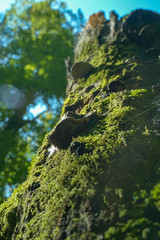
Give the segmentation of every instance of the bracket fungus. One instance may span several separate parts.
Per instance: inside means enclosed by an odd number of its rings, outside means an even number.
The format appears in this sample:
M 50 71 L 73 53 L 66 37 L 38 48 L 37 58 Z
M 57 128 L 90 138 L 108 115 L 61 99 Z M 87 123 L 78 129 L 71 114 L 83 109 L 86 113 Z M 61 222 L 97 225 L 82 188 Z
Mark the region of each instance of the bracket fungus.
M 86 62 L 80 61 L 82 62 L 78 62 L 74 64 L 71 68 L 71 74 L 74 79 L 76 79 L 88 76 L 92 71 L 93 70 L 93 66 L 90 64 Z
M 116 92 L 123 91 L 125 89 L 125 85 L 121 82 L 119 80 L 115 80 L 111 82 L 110 82 L 107 87 L 109 92 Z
M 132 40 L 140 40 L 143 44 L 147 45 L 153 42 L 153 39 L 156 37 L 158 30 L 159 32 L 160 16 L 158 13 L 153 13 L 152 11 L 139 9 L 134 11 L 129 14 L 122 27 L 123 32 L 127 35 L 127 37 L 131 39 Z M 152 38 L 152 42 L 151 40 Z
M 87 116 L 81 116 L 72 112 L 69 112 L 65 113 L 61 120 L 53 130 L 50 135 L 49 137 L 49 141 L 56 147 L 60 149 L 67 149 L 69 146 L 72 140 L 72 137 L 77 137 L 79 134 L 80 133 L 86 129 L 91 118 L 94 114 L 94 113 L 91 114 Z

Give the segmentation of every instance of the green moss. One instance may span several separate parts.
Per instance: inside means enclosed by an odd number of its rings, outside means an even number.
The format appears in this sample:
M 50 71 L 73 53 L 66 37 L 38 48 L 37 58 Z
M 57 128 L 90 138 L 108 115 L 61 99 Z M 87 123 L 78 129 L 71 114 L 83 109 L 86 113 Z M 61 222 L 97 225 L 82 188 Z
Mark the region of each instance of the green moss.
M 0 207 L 0 230 L 1 238 L 9 240 L 14 239 L 46 240 L 51 239 L 85 239 L 145 239 L 155 230 L 154 235 L 159 234 L 158 230 L 159 224 L 146 214 L 149 205 L 152 210 L 155 208 L 159 209 L 159 190 L 158 185 L 153 189 L 160 176 L 159 169 L 158 137 L 151 122 L 155 114 L 155 110 L 142 113 L 150 107 L 154 96 L 150 86 L 136 87 L 137 82 L 143 79 L 142 72 L 134 69 L 139 64 L 134 55 L 139 56 L 138 46 L 129 43 L 125 45 L 116 42 L 111 45 L 105 44 L 99 46 L 96 40 L 81 47 L 81 52 L 75 56 L 75 61 L 86 61 L 90 58 L 90 62 L 94 67 L 93 73 L 86 79 L 78 79 L 78 85 L 75 91 L 70 93 L 64 104 L 62 111 L 62 116 L 67 106 L 72 105 L 81 100 L 85 103 L 80 110 L 80 115 L 95 111 L 98 117 L 90 121 L 88 128 L 85 132 L 80 133 L 78 137 L 72 139 L 72 143 L 76 141 L 85 142 L 85 153 L 80 156 L 71 153 L 69 148 L 65 150 L 60 150 L 49 156 L 48 151 L 50 144 L 47 135 L 30 169 L 29 175 L 25 183 L 17 188 L 10 199 Z M 107 84 L 114 80 L 122 80 L 126 87 L 124 91 L 107 94 Z M 83 88 L 92 84 L 96 86 L 88 92 L 84 93 Z M 131 58 L 131 63 L 126 62 L 127 58 Z M 144 188 L 147 192 L 144 198 Z M 99 92 L 94 96 L 95 91 Z
M 75 54 L 75 62 L 83 61 L 87 61 L 90 55 L 91 56 L 97 54 L 95 53 L 95 49 L 97 49 L 97 53 L 99 48 L 99 44 L 97 40 L 98 39 L 93 39 L 92 41 L 86 42 L 84 45 L 84 41 L 79 47 L 79 51 L 78 49 L 77 52 Z

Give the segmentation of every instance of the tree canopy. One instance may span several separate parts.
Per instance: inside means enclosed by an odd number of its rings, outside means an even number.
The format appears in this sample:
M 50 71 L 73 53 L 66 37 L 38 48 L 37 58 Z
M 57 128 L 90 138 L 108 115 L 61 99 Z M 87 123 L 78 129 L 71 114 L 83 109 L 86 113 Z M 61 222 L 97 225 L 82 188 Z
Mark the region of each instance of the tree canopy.
M 16 0 L 12 5 L 11 9 L 4 14 L 1 14 L 0 33 L 0 50 L 1 54 L 0 63 L 0 119 L 1 123 L 0 134 L 0 201 L 6 196 L 6 187 L 12 187 L 21 182 L 26 178 L 27 170 L 35 151 L 41 142 L 46 132 L 48 132 L 57 120 L 64 95 L 65 97 L 66 75 L 64 60 L 67 56 L 73 56 L 73 46 L 75 37 L 84 21 L 81 11 L 74 15 L 71 10 L 68 10 L 65 3 L 54 0 L 45 0 L 38 2 L 34 0 Z M 35 117 L 30 110 L 38 104 L 45 106 L 46 112 Z

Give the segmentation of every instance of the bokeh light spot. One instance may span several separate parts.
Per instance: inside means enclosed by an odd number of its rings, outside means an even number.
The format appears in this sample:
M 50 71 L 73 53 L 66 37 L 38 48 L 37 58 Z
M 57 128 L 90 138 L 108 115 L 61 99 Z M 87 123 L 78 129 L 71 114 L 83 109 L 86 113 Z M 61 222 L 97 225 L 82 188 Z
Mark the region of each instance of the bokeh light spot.
M 10 84 L 3 84 L 1 85 L 0 86 L 0 107 L 3 108 L 11 109 L 15 110 L 20 108 L 24 105 L 26 100 L 25 95 L 21 90 L 17 88 Z

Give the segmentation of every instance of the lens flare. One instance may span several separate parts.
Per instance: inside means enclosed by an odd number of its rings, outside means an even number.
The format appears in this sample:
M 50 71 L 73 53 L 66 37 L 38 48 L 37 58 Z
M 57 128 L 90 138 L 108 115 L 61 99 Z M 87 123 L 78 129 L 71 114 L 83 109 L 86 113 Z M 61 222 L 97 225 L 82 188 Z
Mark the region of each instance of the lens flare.
M 1 85 L 0 86 L 0 108 L 4 108 L 11 109 L 15 110 L 20 108 L 24 105 L 26 100 L 25 95 L 21 90 L 17 88 L 10 84 L 3 84 Z

